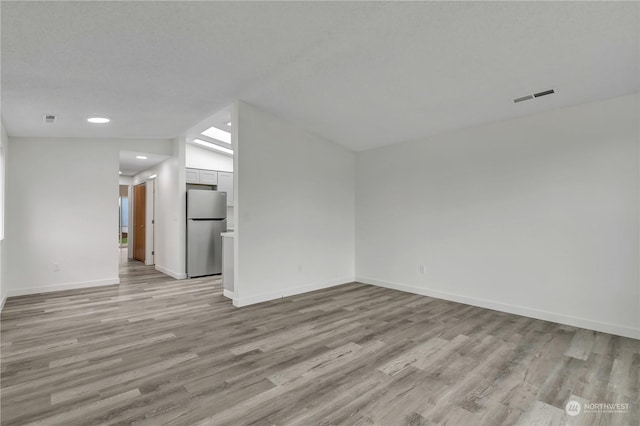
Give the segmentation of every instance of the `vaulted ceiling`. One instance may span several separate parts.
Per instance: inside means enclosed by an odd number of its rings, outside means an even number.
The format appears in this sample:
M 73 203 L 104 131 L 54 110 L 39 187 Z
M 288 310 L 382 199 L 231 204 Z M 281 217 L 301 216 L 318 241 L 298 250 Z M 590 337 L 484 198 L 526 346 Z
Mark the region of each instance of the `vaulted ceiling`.
M 139 1 L 19 2 L 1 1 L 2 118 L 11 136 L 166 138 L 179 135 L 213 113 L 239 99 L 252 103 L 351 149 L 360 150 L 551 109 L 639 91 L 638 2 L 155 2 Z M 512 99 L 548 89 L 557 91 L 553 95 L 515 104 Z M 108 115 L 113 121 L 104 127 L 87 124 L 86 118 L 92 115 Z M 43 114 L 57 114 L 56 124 L 43 124 Z

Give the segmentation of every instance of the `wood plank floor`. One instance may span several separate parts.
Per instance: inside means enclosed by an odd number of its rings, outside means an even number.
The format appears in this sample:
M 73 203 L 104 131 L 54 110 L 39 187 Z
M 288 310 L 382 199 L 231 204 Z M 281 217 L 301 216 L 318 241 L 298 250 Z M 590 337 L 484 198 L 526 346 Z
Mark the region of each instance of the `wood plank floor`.
M 238 309 L 222 296 L 219 278 L 176 281 L 137 262 L 123 264 L 120 285 L 10 298 L 1 314 L 1 424 L 82 425 L 245 425 L 321 425 L 338 424 L 361 425 L 534 425 L 578 424 L 591 425 L 639 425 L 640 341 L 356 283 Z M 563 409 L 570 398 L 581 403 L 629 403 L 629 410 L 621 413 L 583 413 L 570 418 Z

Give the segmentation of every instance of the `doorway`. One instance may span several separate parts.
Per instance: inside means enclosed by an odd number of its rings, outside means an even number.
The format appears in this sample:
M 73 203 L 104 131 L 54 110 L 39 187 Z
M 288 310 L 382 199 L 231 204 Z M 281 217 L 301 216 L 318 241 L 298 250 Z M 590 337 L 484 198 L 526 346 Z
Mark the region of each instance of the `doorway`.
M 119 196 L 119 231 L 118 235 L 119 243 L 119 247 L 122 249 L 127 247 L 129 230 L 129 206 L 128 193 L 129 187 L 126 185 L 120 185 L 119 188 L 120 195 Z
M 118 210 L 118 220 L 119 218 L 118 231 L 119 263 L 122 264 L 127 262 L 129 257 L 129 242 L 131 238 L 129 228 L 130 217 L 129 214 L 129 193 L 130 189 L 128 185 L 120 184 L 119 187 Z
M 146 248 L 146 232 L 145 228 L 146 214 L 146 184 L 145 183 L 134 186 L 133 205 L 134 209 L 133 216 L 133 225 L 134 229 L 133 238 L 133 258 L 142 262 L 145 262 Z

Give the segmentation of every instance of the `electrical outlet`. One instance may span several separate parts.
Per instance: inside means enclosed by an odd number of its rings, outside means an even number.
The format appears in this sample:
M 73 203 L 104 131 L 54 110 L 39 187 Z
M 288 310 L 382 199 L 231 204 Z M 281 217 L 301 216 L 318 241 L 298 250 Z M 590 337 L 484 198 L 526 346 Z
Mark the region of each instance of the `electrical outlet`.
M 59 272 L 60 270 L 60 264 L 58 263 L 53 263 L 53 271 L 55 272 Z
M 426 265 L 424 264 L 422 264 L 419 266 L 419 270 L 421 274 L 426 274 Z

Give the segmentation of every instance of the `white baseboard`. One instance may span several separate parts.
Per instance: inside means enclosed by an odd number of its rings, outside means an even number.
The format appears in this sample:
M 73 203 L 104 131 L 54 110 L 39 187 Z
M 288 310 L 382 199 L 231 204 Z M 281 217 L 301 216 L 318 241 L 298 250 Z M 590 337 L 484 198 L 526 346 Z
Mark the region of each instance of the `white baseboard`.
M 233 299 L 234 297 L 234 292 L 231 291 L 226 289 L 223 289 L 223 296 L 229 298 L 229 299 Z
M 179 273 L 169 269 L 156 264 L 155 269 L 178 280 L 185 279 L 187 278 L 186 273 Z
M 113 278 L 111 279 L 106 279 L 89 281 L 50 285 L 50 286 L 35 287 L 19 289 L 9 289 L 7 292 L 7 298 L 12 297 L 33 294 L 45 293 L 58 291 L 78 289 L 110 285 L 119 284 L 120 282 L 119 278 Z
M 344 277 L 298 287 L 294 287 L 280 290 L 275 292 L 265 293 L 259 295 L 243 298 L 233 298 L 233 305 L 237 307 L 241 307 L 273 300 L 318 290 L 344 284 L 349 283 L 354 281 L 354 277 Z
M 404 284 L 388 282 L 366 277 L 356 277 L 356 281 L 363 283 L 397 290 L 471 305 L 542 320 L 588 329 L 636 339 L 640 339 L 640 330 L 625 326 L 595 321 L 587 319 L 556 313 L 481 299 L 473 298 L 455 294 Z
M 0 312 L 1 312 L 5 304 L 7 297 L 6 295 L 2 295 L 0 299 Z

